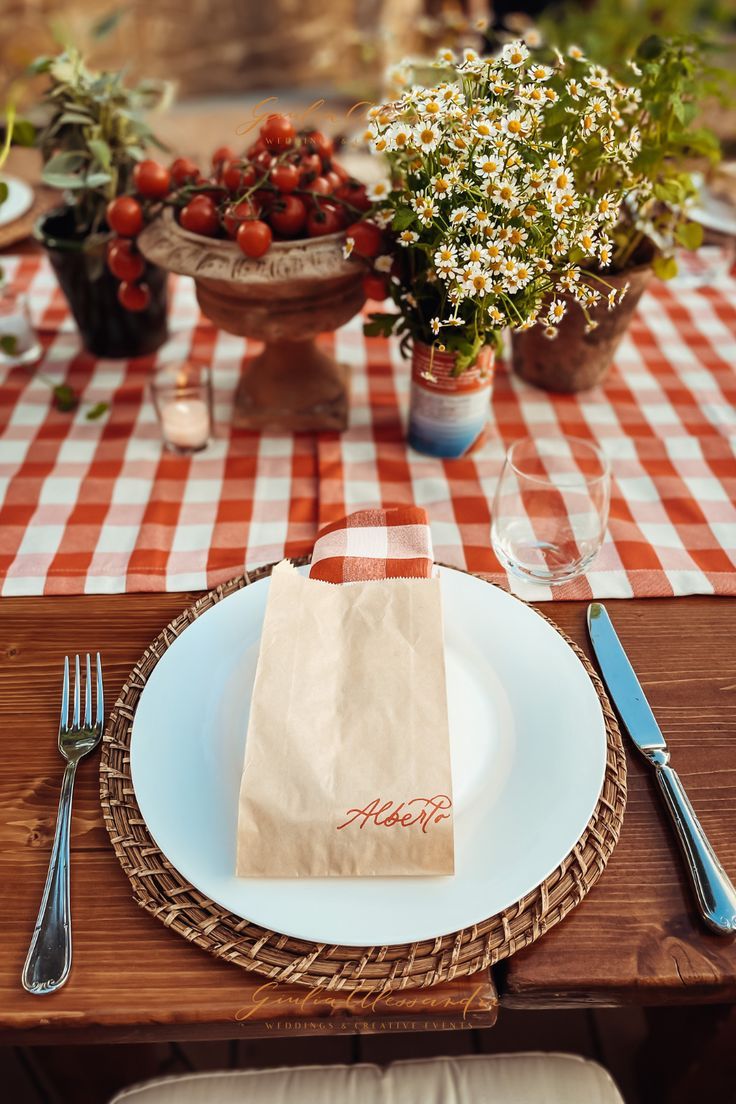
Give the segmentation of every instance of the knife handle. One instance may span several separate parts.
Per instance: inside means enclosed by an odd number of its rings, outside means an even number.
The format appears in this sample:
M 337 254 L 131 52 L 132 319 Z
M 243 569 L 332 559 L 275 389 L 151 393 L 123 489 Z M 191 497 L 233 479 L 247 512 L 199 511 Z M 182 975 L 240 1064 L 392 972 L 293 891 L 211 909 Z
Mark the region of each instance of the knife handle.
M 708 926 L 716 933 L 730 935 L 736 934 L 736 890 L 714 852 L 692 807 L 682 784 L 675 770 L 667 764 L 657 764 L 656 776 L 675 824 L 680 845 L 684 854 L 701 913 Z

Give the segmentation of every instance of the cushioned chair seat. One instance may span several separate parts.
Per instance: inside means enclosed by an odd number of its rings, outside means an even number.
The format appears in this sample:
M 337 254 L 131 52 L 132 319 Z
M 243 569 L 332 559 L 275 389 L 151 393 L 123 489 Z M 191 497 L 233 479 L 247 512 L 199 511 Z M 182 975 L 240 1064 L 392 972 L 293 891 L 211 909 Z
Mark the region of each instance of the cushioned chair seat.
M 132 1087 L 116 1096 L 111 1104 L 625 1104 L 609 1074 L 597 1064 L 577 1057 L 553 1054 L 516 1054 L 495 1056 L 475 1056 L 399 1062 L 385 1069 L 373 1065 L 296 1067 L 279 1069 L 209 1073 L 166 1078 Z

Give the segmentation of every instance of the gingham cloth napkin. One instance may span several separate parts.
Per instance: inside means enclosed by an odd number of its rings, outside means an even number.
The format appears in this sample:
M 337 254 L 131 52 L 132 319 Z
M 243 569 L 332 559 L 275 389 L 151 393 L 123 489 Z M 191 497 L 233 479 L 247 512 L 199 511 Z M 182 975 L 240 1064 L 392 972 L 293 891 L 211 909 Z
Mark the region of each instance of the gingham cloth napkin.
M 427 514 L 424 509 L 410 506 L 388 509 L 370 509 L 357 511 L 325 527 L 320 533 L 315 543 L 309 577 L 332 583 L 342 583 L 392 578 L 431 577 L 433 569 L 432 543 Z

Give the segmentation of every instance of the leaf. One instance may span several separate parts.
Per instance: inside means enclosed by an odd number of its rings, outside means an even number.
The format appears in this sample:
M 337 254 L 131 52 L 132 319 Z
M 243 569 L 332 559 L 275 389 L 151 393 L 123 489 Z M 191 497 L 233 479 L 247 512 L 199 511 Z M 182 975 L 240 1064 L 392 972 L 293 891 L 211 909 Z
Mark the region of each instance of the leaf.
M 702 245 L 704 233 L 702 225 L 696 222 L 686 222 L 679 225 L 676 230 L 676 238 L 687 250 L 696 250 Z
M 1 336 L 0 337 L 0 350 L 9 357 L 12 357 L 16 355 L 17 347 L 17 336 L 15 335 L 6 334 Z
M 369 337 L 378 336 L 388 337 L 392 333 L 397 320 L 402 316 L 393 314 L 370 314 L 369 321 L 364 324 L 364 334 Z
M 4 181 L 0 180 L 0 206 L 6 200 L 9 192 L 8 184 Z
M 42 74 L 43 73 L 48 72 L 52 62 L 52 58 L 48 56 L 39 56 L 30 63 L 28 67 L 28 72 L 32 75 Z
M 42 175 L 42 181 L 50 187 L 61 189 L 78 190 L 85 188 L 85 183 L 84 178 L 72 174 L 50 173 L 44 171 Z
M 641 59 L 647 61 L 653 60 L 661 56 L 665 49 L 665 42 L 659 35 L 650 35 L 639 44 L 636 52 L 636 56 Z
M 29 147 L 34 144 L 36 137 L 36 128 L 29 120 L 16 118 L 13 128 L 12 140 L 14 145 L 25 147 Z
M 110 170 L 112 161 L 112 153 L 110 147 L 107 142 L 102 139 L 94 138 L 90 138 L 87 143 L 89 148 L 104 170 Z
M 98 402 L 86 412 L 85 416 L 86 420 L 91 421 L 97 420 L 107 412 L 109 408 L 109 404 L 105 402 Z
M 70 412 L 76 409 L 79 403 L 79 399 L 76 393 L 72 387 L 66 384 L 60 384 L 53 387 L 53 400 L 55 408 L 62 412 Z
M 94 121 L 92 116 L 81 110 L 76 108 L 71 110 L 67 110 L 62 113 L 57 121 L 57 125 L 66 124 L 93 125 Z
M 410 227 L 415 221 L 416 215 L 409 207 L 400 209 L 396 212 L 392 221 L 392 230 L 401 231 Z
M 93 40 L 99 41 L 103 39 L 113 32 L 117 27 L 122 19 L 127 13 L 127 6 L 113 9 L 94 22 L 90 30 L 90 34 Z
M 668 256 L 658 255 L 652 263 L 652 267 L 655 274 L 662 280 L 669 280 L 673 278 L 677 275 L 678 269 L 677 263 L 674 257 Z
M 94 172 L 88 174 L 84 179 L 84 186 L 90 188 L 96 188 L 108 183 L 113 179 L 109 172 Z
M 84 165 L 87 159 L 87 154 L 83 151 L 65 151 L 54 155 L 44 164 L 44 174 L 48 173 L 53 174 L 61 174 L 74 173 Z

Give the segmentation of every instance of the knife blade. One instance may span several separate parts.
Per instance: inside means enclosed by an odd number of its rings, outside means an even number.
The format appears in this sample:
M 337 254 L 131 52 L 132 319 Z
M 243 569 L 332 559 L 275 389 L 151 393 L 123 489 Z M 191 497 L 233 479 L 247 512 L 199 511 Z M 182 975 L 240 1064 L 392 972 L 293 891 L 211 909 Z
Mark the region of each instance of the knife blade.
M 606 609 L 601 603 L 594 602 L 588 606 L 587 621 L 590 639 L 613 705 L 632 741 L 655 770 L 656 779 L 674 823 L 701 915 L 711 929 L 720 934 L 732 935 L 736 933 L 736 890 L 714 852 L 699 822 L 677 773 L 669 764 L 669 752 L 667 744 L 616 632 Z

